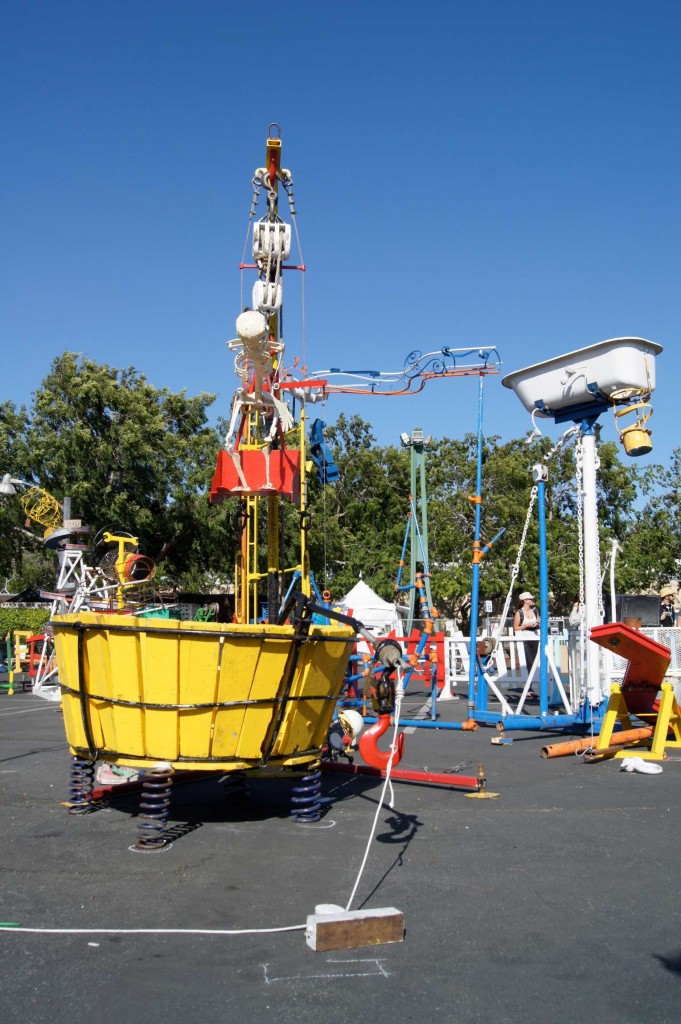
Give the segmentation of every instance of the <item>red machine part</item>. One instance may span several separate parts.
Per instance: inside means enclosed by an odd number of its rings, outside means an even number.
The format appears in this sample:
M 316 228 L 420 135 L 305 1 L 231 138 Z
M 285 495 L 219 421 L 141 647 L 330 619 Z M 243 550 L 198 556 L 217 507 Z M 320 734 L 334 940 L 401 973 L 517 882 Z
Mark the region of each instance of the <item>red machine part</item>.
M 48 640 L 48 634 L 42 633 L 26 638 L 26 643 L 29 652 L 27 673 L 31 678 L 36 678 L 42 654 L 42 644 Z
M 623 680 L 622 689 L 633 683 L 659 689 L 664 679 L 671 660 L 671 652 L 669 648 L 648 637 L 639 631 L 619 622 L 615 622 L 593 627 L 588 635 L 592 641 L 629 661 Z
M 423 673 L 428 685 L 431 679 L 430 670 L 434 661 L 437 665 L 436 682 L 439 688 L 443 688 L 445 679 L 445 664 L 444 649 L 445 633 L 431 633 L 422 656 L 425 660 L 417 670 Z M 405 648 L 405 655 L 410 662 L 415 655 L 416 648 L 422 635 L 420 630 L 414 629 L 408 637 L 396 636 L 393 630 L 387 635 L 391 638 L 397 639 Z
M 220 504 L 227 498 L 235 494 L 251 494 L 255 496 L 265 496 L 275 494 L 287 497 L 296 504 L 300 504 L 300 451 L 295 449 L 271 450 L 269 458 L 271 487 L 266 487 L 266 471 L 265 456 L 262 451 L 253 449 L 240 449 L 239 454 L 243 473 L 249 487 L 245 491 L 239 479 L 235 465 L 229 453 L 223 449 L 219 451 L 216 471 L 211 484 L 210 499 L 211 504 Z
M 594 627 L 589 631 L 590 640 L 629 661 L 622 683 L 622 694 L 630 713 L 647 718 L 655 715 L 659 708 L 659 702 L 655 699 L 664 679 L 671 659 L 671 650 L 637 630 L 618 621 Z
M 392 780 L 417 783 L 428 785 L 437 785 L 478 791 L 483 789 L 480 778 L 473 776 L 467 776 L 450 773 L 438 773 L 427 771 L 392 768 L 390 775 Z M 337 772 L 358 775 L 385 778 L 387 771 L 376 767 L 350 764 L 346 762 L 336 761 L 322 761 L 321 766 L 323 771 Z
M 362 757 L 369 766 L 385 770 L 390 759 L 390 751 L 385 752 L 377 748 L 378 739 L 385 734 L 391 723 L 391 714 L 383 714 L 378 716 L 378 721 L 361 733 L 359 744 L 359 750 Z M 395 751 L 392 762 L 393 766 L 397 765 L 403 756 L 404 740 L 404 734 L 401 733 L 397 738 L 395 745 Z

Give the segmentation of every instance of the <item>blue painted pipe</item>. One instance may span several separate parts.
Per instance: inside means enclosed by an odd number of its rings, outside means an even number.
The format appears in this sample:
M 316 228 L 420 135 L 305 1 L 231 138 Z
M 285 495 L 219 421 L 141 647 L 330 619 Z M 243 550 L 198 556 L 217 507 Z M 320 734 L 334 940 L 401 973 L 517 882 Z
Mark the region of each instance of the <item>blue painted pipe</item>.
M 468 696 L 468 707 L 471 713 L 487 706 L 487 684 L 483 674 L 479 670 L 476 648 L 478 621 L 479 581 L 480 566 L 475 557 L 481 536 L 481 504 L 480 499 L 482 488 L 483 422 L 483 395 L 484 377 L 481 373 L 479 378 L 476 464 L 476 486 L 475 495 L 478 499 L 475 504 L 474 537 L 475 542 L 471 581 L 470 646 Z
M 423 720 L 400 719 L 399 724 L 401 728 L 417 728 L 436 729 L 463 730 L 463 723 L 457 723 Z M 378 717 L 368 716 L 364 718 L 364 722 L 368 724 L 372 724 L 378 721 Z
M 479 724 L 490 725 L 502 723 L 505 730 L 546 731 L 555 729 L 566 730 L 573 730 L 579 726 L 594 729 L 594 735 L 599 733 L 601 725 L 601 720 L 585 721 L 582 713 L 539 716 L 525 715 L 510 715 L 504 716 L 497 712 L 475 712 L 474 718 Z
M 539 690 L 540 694 L 540 715 L 544 716 L 548 711 L 549 694 L 548 689 L 548 668 L 546 650 L 548 643 L 548 610 L 549 592 L 547 546 L 545 506 L 545 481 L 540 479 L 537 483 L 537 500 L 539 539 L 540 613 L 540 641 L 538 649 L 540 682 Z

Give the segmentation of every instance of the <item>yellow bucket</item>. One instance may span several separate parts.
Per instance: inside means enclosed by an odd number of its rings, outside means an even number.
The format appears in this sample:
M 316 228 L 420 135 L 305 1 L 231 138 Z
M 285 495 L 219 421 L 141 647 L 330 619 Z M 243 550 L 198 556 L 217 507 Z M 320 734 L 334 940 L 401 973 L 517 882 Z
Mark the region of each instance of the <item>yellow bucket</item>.
M 650 438 L 650 431 L 644 428 L 640 428 L 636 426 L 632 426 L 621 431 L 621 438 L 626 454 L 632 456 L 638 456 L 649 453 L 652 449 L 652 444 Z
M 614 412 L 616 428 L 620 435 L 620 439 L 623 444 L 626 454 L 630 456 L 638 456 L 649 453 L 652 449 L 651 436 L 651 431 L 646 425 L 653 412 L 652 407 L 645 399 L 650 396 L 641 394 L 642 400 L 621 408 L 616 408 Z M 636 419 L 629 426 L 621 427 L 620 422 L 623 416 L 633 415 Z
M 305 763 L 319 755 L 332 717 L 355 636 L 350 626 L 309 626 L 309 635 L 302 635 L 290 625 L 231 625 L 81 612 L 52 618 L 66 734 L 72 753 L 90 760 L 97 758 L 127 766 L 143 766 L 166 760 L 179 769 L 232 771 L 274 765 L 285 767 Z

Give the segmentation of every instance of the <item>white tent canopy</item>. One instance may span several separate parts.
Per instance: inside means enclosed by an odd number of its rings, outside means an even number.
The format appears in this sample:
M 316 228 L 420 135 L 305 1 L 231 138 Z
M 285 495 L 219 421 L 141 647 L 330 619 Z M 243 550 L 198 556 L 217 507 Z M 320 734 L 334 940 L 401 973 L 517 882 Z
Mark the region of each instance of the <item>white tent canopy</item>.
M 379 636 L 384 636 L 394 630 L 398 636 L 403 634 L 402 621 L 395 604 L 384 601 L 365 583 L 360 579 L 357 584 L 336 604 L 342 611 L 355 617 L 372 632 Z

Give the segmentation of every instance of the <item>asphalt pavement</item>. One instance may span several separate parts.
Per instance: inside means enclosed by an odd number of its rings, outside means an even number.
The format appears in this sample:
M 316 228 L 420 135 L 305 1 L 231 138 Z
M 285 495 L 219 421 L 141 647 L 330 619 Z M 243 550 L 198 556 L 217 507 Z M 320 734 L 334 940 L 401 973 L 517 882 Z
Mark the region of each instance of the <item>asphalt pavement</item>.
M 407 735 L 402 767 L 475 774 L 483 762 L 493 800 L 470 799 L 461 791 L 395 782 L 393 807 L 383 806 L 353 908 L 395 907 L 405 914 L 406 934 L 403 943 L 321 953 L 307 948 L 303 926 L 318 903 L 346 904 L 359 871 L 382 786 L 379 780 L 324 774 L 325 814 L 317 824 L 299 825 L 289 819 L 290 783 L 258 779 L 239 797 L 214 775 L 175 785 L 169 818 L 175 840 L 161 853 L 134 853 L 138 794 L 116 794 L 107 808 L 83 817 L 65 811 L 70 761 L 59 710 L 30 693 L 0 694 L 0 808 L 1 920 L 37 930 L 34 934 L 3 929 L 0 1019 L 4 1024 L 73 1024 L 73 1020 L 164 1022 L 319 1024 L 319 1020 L 430 1021 L 456 1024 L 593 1020 L 601 1024 L 675 1024 L 681 1018 L 681 936 L 677 871 L 681 758 L 665 760 L 662 775 L 626 774 L 617 761 L 587 765 L 574 756 L 553 760 L 539 758 L 547 735 L 515 732 L 512 745 L 494 746 L 492 728 L 473 733 L 421 729 Z M 48 933 L 39 929 L 153 929 L 155 934 L 115 935 Z M 240 935 L 161 934 L 160 929 L 246 930 Z M 443 719 L 462 720 L 466 709 L 463 701 L 442 706 Z

